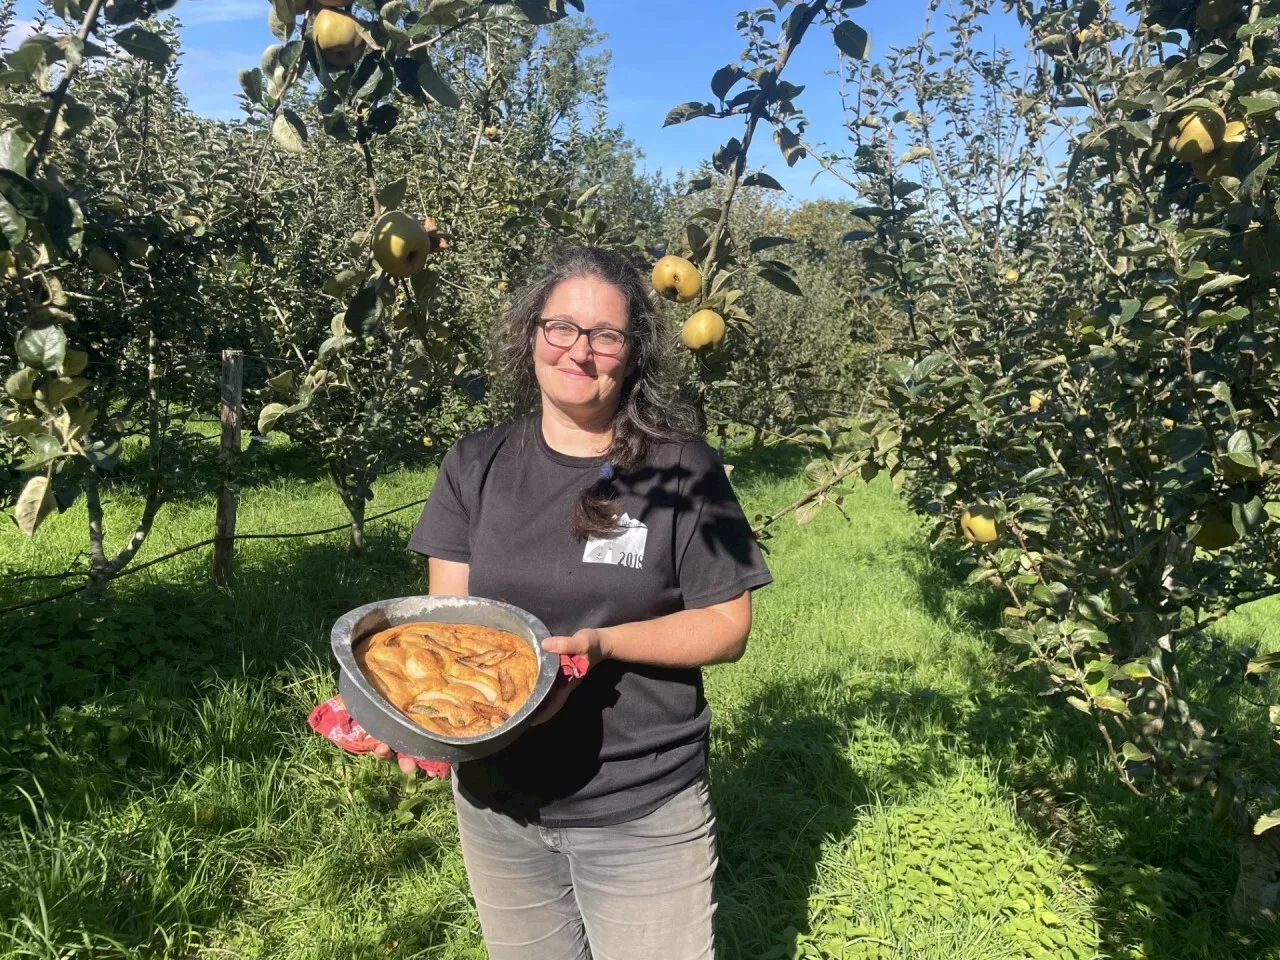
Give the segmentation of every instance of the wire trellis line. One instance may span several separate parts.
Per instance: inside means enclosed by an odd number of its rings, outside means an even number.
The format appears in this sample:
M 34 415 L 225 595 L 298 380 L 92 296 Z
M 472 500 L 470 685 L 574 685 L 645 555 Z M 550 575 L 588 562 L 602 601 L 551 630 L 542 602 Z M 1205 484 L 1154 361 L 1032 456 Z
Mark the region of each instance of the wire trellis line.
M 227 538 L 212 537 L 177 549 L 161 556 L 127 568 L 111 579 L 116 580 L 136 573 L 184 554 L 206 547 L 223 540 L 263 540 L 304 538 L 324 535 L 349 530 L 350 521 L 335 526 L 318 530 L 295 532 L 237 534 Z M 0 607 L 0 615 L 9 613 L 61 599 L 81 593 L 83 589 L 81 585 L 51 595 Z M 365 518 L 366 524 L 426 503 L 428 498 L 422 498 Z

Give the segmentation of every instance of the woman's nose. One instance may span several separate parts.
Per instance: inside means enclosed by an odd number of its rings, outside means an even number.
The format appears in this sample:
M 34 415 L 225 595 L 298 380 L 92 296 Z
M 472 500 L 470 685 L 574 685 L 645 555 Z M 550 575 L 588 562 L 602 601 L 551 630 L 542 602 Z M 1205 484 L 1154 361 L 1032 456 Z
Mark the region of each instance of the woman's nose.
M 582 363 L 587 363 L 593 356 L 588 337 L 585 333 L 579 337 L 570 350 L 569 355 L 575 362 Z

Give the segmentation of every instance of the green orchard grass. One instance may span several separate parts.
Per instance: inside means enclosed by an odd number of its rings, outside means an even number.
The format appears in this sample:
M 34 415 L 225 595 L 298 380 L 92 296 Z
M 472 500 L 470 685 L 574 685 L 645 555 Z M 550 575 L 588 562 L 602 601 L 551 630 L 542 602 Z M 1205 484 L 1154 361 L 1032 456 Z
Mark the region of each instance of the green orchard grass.
M 707 671 L 713 711 L 712 775 L 719 834 L 719 937 L 724 958 L 900 958 L 904 960 L 1280 957 L 1275 943 L 1231 939 L 1223 924 L 1234 878 L 1231 850 L 1208 816 L 1212 797 L 1136 799 L 1117 782 L 1088 719 L 1041 699 L 992 631 L 1001 605 L 982 588 L 966 588 L 955 554 L 926 549 L 922 527 L 885 483 L 878 482 L 847 501 L 848 521 L 830 508 L 804 528 L 784 521 L 769 542 L 775 584 L 759 593 L 750 650 L 740 663 Z M 482 958 L 484 954 L 465 882 L 448 793 L 439 782 L 407 779 L 388 763 L 345 755 L 305 727 L 307 712 L 335 691 L 326 633 L 335 617 L 361 602 L 420 590 L 422 566 L 402 549 L 416 510 L 371 525 L 365 558 L 349 560 L 344 537 L 241 543 L 235 585 L 222 591 L 208 586 L 208 552 L 201 550 L 121 581 L 94 607 L 67 600 L 8 615 L 0 626 L 0 771 L 0 957 Z M 244 489 L 241 532 L 312 529 L 344 522 L 342 506 L 319 470 L 297 469 L 295 479 Z M 37 594 L 49 584 L 13 586 L 9 575 L 64 570 L 82 544 L 84 515 L 80 506 L 50 520 L 30 544 L 10 528 L 0 534 L 6 579 L 0 603 Z M 803 492 L 799 457 L 775 449 L 736 461 L 734 481 L 749 512 L 778 508 Z M 167 504 L 140 560 L 210 536 L 213 500 L 202 496 Z M 1275 649 L 1274 607 L 1242 611 L 1223 625 L 1226 642 Z M 433 472 L 410 468 L 380 480 L 371 513 L 427 495 Z M 112 489 L 107 516 L 116 543 L 139 507 L 133 491 Z

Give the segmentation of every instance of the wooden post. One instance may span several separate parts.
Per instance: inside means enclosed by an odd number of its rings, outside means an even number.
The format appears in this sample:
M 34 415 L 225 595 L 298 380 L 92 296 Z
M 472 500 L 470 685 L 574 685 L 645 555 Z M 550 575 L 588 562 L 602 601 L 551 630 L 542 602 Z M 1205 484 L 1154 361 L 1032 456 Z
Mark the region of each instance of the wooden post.
M 222 478 L 218 496 L 212 564 L 212 576 L 214 584 L 223 585 L 229 583 L 232 575 L 234 552 L 238 495 L 238 473 L 236 467 L 241 450 L 241 413 L 243 370 L 243 355 L 240 350 L 225 349 L 222 354 L 221 405 L 221 447 L 218 459 Z

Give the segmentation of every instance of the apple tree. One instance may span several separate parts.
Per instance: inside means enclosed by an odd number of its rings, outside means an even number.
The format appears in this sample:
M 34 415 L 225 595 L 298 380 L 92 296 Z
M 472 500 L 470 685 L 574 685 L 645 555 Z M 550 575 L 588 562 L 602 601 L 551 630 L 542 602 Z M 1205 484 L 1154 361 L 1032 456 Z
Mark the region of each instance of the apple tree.
M 1280 591 L 1280 525 L 1274 520 L 1280 383 L 1276 290 L 1280 236 L 1273 169 L 1280 130 L 1280 9 L 1274 3 L 1154 3 L 1117 11 L 1094 1 L 1011 5 L 1028 34 L 1029 68 L 1010 51 L 993 53 L 982 31 L 990 6 L 975 0 L 960 4 L 943 29 L 869 64 L 847 63 L 849 149 L 819 153 L 822 164 L 846 179 L 858 198 L 848 234 L 896 315 L 897 336 L 873 415 L 833 426 L 830 453 L 813 471 L 826 479 L 885 470 L 907 483 L 911 503 L 933 520 L 932 537 L 960 543 L 973 566 L 970 583 L 989 585 L 1005 599 L 1003 635 L 1023 653 L 1019 667 L 1042 675 L 1046 694 L 1090 718 L 1119 779 L 1138 795 L 1207 788 L 1217 795 L 1215 816 L 1233 836 L 1241 869 L 1231 913 L 1242 924 L 1276 917 L 1280 863 L 1280 772 L 1268 727 L 1280 720 L 1270 680 L 1280 656 L 1220 648 L 1210 628 L 1235 608 Z M 824 485 L 813 492 L 812 505 L 838 495 Z
M 200 283 L 201 268 L 233 247 L 245 221 L 236 183 L 248 159 L 215 123 L 198 119 L 187 110 L 175 83 L 176 35 L 167 23 L 136 21 L 171 4 L 69 2 L 53 3 L 53 16 L 4 56 L 5 87 L 0 97 L 0 294 L 3 298 L 5 380 L 0 475 L 17 524 L 28 535 L 84 492 L 87 505 L 86 596 L 94 597 L 137 555 L 194 442 L 184 425 L 208 388 L 185 355 L 207 343 L 209 293 Z M 109 551 L 100 487 L 117 468 L 123 443 L 137 451 L 128 471 L 139 476 L 143 503 L 133 528 Z
M 793 165 L 806 154 L 801 139 L 808 121 L 796 103 L 804 88 L 781 78 L 791 56 L 815 23 L 830 27 L 838 45 L 859 57 L 868 35 L 845 15 L 861 0 L 816 0 L 800 3 L 782 0 L 773 7 L 741 12 L 736 26 L 746 45 L 739 62 L 726 65 L 713 73 L 710 84 L 713 101 L 688 101 L 671 109 L 665 123 L 671 125 L 707 118 L 739 118 L 743 124 L 742 136 L 731 137 L 713 153 L 709 169 L 690 180 L 685 193 L 697 199 L 718 192 L 718 201 L 698 208 L 689 216 L 653 272 L 655 289 L 666 298 L 690 305 L 682 318 L 681 340 L 695 355 L 691 392 L 723 441 L 730 420 L 721 413 L 738 383 L 729 377 L 730 356 L 718 348 L 728 335 L 748 339 L 751 320 L 744 288 L 748 275 L 796 297 L 802 294 L 792 263 L 775 255 L 776 248 L 795 242 L 787 233 L 763 234 L 738 242 L 732 229 L 735 196 L 745 187 L 782 190 L 776 179 L 759 169 L 748 172 L 747 157 L 763 120 L 787 165 Z M 767 344 L 756 344 L 767 353 Z

